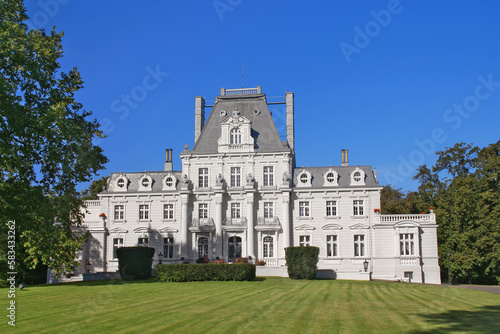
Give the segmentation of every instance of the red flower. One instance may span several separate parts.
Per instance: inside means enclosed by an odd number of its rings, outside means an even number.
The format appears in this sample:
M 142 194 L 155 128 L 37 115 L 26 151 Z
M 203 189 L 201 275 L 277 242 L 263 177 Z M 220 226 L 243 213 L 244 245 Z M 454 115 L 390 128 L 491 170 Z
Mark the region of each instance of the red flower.
M 104 218 L 106 218 L 106 214 L 105 213 L 101 213 L 99 216 L 99 217 Z

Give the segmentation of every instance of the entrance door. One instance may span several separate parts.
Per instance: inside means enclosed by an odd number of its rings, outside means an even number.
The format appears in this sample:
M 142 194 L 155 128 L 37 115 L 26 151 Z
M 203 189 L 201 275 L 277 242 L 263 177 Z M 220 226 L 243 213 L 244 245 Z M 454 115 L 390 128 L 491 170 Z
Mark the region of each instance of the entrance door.
M 242 241 L 241 237 L 233 236 L 228 239 L 228 262 L 232 262 L 237 258 L 242 256 Z

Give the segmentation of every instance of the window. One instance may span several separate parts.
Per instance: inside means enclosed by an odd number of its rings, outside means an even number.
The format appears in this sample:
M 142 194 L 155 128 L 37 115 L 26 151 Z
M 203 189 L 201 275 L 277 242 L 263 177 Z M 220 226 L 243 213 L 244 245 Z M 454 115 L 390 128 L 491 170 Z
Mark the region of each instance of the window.
M 163 209 L 163 219 L 174 219 L 174 205 L 172 204 L 164 204 Z
M 353 203 L 353 215 L 356 216 L 363 216 L 364 212 L 363 204 L 363 200 L 354 200 Z
M 113 241 L 113 259 L 117 259 L 117 249 L 121 247 L 123 247 L 123 238 L 114 238 Z
M 329 172 L 326 177 L 327 181 L 327 182 L 332 183 L 335 181 L 335 174 L 331 172 Z
M 329 217 L 337 216 L 337 202 L 335 201 L 326 201 L 326 216 Z
M 231 218 L 233 219 L 237 219 L 241 218 L 241 212 L 240 203 L 231 203 Z
M 299 246 L 303 247 L 304 246 L 310 246 L 310 236 L 308 235 L 303 235 L 299 236 Z
M 208 218 L 208 203 L 200 203 L 199 206 L 199 219 L 204 219 Z
M 125 186 L 125 182 L 123 178 L 120 178 L 117 183 L 117 184 L 119 188 L 123 188 Z
M 230 144 L 241 144 L 241 130 L 238 128 L 232 128 L 230 131 Z
M 300 175 L 300 179 L 301 183 L 305 183 L 304 184 L 308 182 L 308 175 L 304 173 Z
M 364 239 L 364 235 L 354 235 L 354 256 L 358 257 L 359 256 L 364 256 L 365 254 Z
M 354 175 L 354 181 L 358 182 L 361 181 L 361 173 L 359 172 L 355 172 Z
M 239 167 L 231 167 L 230 171 L 230 175 L 231 181 L 230 180 L 231 187 L 240 187 L 241 185 L 241 168 Z
M 114 208 L 114 220 L 124 220 L 124 205 L 115 205 Z
M 309 217 L 310 215 L 309 204 L 310 203 L 306 201 L 302 201 L 300 202 L 299 203 L 299 216 L 302 217 Z
M 139 206 L 139 218 L 140 220 L 144 220 L 149 219 L 149 204 L 142 204 L 140 205 Z
M 327 248 L 327 257 L 334 257 L 338 256 L 337 247 L 337 235 L 328 235 L 326 236 Z
M 148 247 L 148 238 L 138 238 L 138 246 L 147 247 Z
M 173 186 L 173 179 L 172 177 L 168 177 L 165 179 L 165 183 L 167 187 L 169 187 Z
M 174 238 L 172 237 L 167 237 L 169 238 L 164 238 L 163 253 L 163 258 L 173 258 L 173 254 Z
M 272 166 L 265 166 L 263 169 L 263 175 L 264 177 L 263 182 L 263 186 L 273 186 L 274 184 L 274 167 Z
M 142 186 L 146 188 L 149 186 L 150 182 L 148 178 L 146 177 L 144 178 L 143 178 L 142 182 Z
M 408 280 L 408 282 L 411 282 L 413 278 L 413 272 L 411 271 L 405 271 L 404 274 L 404 278 Z
M 198 186 L 201 188 L 207 188 L 208 186 L 208 168 L 200 168 L 199 171 L 199 181 Z
M 273 257 L 273 237 L 269 236 L 267 236 L 263 238 L 263 257 L 267 258 L 268 257 Z
M 274 212 L 273 212 L 274 207 L 273 202 L 264 202 L 264 218 L 273 218 L 274 216 Z
M 198 256 L 199 258 L 204 257 L 208 257 L 208 238 L 204 236 L 200 236 L 198 240 Z
M 400 235 L 400 254 L 403 255 L 414 255 L 414 234 L 412 233 L 403 233 L 401 234 Z

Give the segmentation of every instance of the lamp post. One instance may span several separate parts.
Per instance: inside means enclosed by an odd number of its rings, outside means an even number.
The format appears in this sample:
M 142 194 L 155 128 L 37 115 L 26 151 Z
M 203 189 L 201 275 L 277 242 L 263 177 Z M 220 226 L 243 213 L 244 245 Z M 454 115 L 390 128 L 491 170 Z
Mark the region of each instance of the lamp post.
M 365 261 L 363 263 L 363 267 L 365 272 L 367 272 L 369 262 L 368 264 L 368 262 L 366 258 Z
M 90 273 L 91 267 L 91 263 L 89 259 L 86 264 L 86 267 L 87 273 Z
M 158 255 L 159 264 L 162 264 L 163 253 L 162 255 L 161 251 Z

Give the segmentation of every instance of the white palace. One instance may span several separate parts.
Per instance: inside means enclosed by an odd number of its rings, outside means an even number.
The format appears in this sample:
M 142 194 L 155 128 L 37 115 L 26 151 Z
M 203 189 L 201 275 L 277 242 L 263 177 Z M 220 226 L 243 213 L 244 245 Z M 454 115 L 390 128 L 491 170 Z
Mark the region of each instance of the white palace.
M 346 150 L 342 150 L 341 166 L 311 167 L 296 167 L 294 147 L 294 94 L 286 92 L 286 141 L 281 139 L 271 115 L 265 94 L 258 88 L 222 89 L 213 106 L 206 106 L 203 98 L 195 97 L 195 128 L 193 149 L 186 145 L 181 153 L 182 169 L 174 172 L 172 164 L 172 150 L 167 149 L 164 171 L 112 173 L 98 200 L 87 202 L 87 212 L 83 228 L 90 232 L 89 239 L 81 253 L 82 265 L 74 274 L 79 278 L 84 273 L 110 273 L 118 270 L 116 249 L 123 246 L 150 246 L 156 249 L 154 264 L 194 262 L 201 257 L 231 261 L 238 257 L 248 257 L 250 261 L 265 260 L 266 266 L 257 268 L 257 275 L 287 276 L 284 249 L 291 246 L 316 246 L 320 248 L 318 277 L 361 280 L 378 279 L 440 284 L 437 248 L 437 227 L 434 213 L 411 215 L 380 215 L 380 187 L 375 171 L 369 166 L 349 166 Z M 205 107 L 212 109 L 206 119 Z

